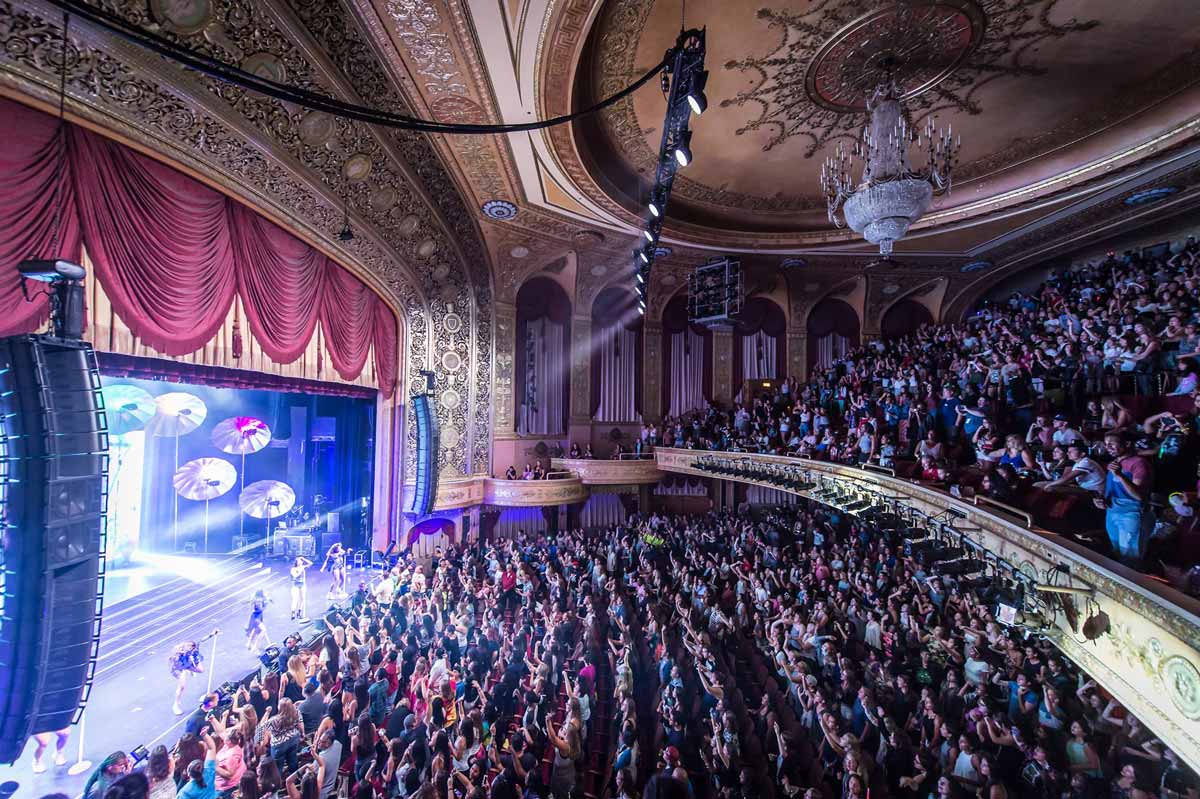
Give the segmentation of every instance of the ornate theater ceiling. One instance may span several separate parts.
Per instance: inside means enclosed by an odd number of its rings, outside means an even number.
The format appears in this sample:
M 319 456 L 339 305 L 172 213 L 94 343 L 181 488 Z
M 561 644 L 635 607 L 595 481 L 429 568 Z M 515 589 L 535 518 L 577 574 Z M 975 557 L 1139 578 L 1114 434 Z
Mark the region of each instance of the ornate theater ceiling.
M 800 312 L 828 292 L 861 292 L 868 311 L 905 291 L 936 291 L 948 309 L 959 306 L 999 276 L 1091 237 L 1110 235 L 1200 206 L 1200 7 L 1190 0 L 913 0 L 887 0 L 689 0 L 685 23 L 707 27 L 708 112 L 693 121 L 695 162 L 679 172 L 652 279 L 649 315 L 656 316 L 693 266 L 720 252 L 739 252 L 757 290 L 785 289 Z M 408 379 L 436 366 L 442 400 L 444 468 L 465 473 L 487 465 L 487 432 L 506 411 L 508 353 L 499 351 L 517 289 L 532 273 L 547 272 L 571 288 L 577 315 L 608 285 L 630 285 L 630 248 L 637 235 L 664 116 L 657 80 L 602 112 L 548 130 L 485 136 L 416 134 L 337 119 L 214 82 L 77 21 L 66 54 L 70 114 L 164 157 L 252 204 L 359 271 L 388 296 L 404 317 Z M 524 122 L 572 112 L 608 96 L 659 62 L 681 26 L 682 0 L 92 0 L 128 19 L 252 72 L 353 102 L 449 122 Z M 932 114 L 963 137 L 955 186 L 896 248 L 897 263 L 875 264 L 874 248 L 829 224 L 819 190 L 819 163 L 862 127 L 864 93 L 900 61 L 910 70 L 908 108 L 914 122 Z M 0 90 L 53 107 L 60 63 L 61 13 L 47 0 L 0 0 Z M 351 243 L 338 240 L 344 206 L 357 234 Z

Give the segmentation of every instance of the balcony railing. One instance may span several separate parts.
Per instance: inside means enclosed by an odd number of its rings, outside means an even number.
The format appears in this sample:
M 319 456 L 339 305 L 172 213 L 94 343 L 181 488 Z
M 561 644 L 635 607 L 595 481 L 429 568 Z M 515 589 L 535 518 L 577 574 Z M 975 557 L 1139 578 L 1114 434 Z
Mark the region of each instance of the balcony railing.
M 585 485 L 636 485 L 657 483 L 663 476 L 653 455 L 612 460 L 555 458 L 551 460 L 551 469 L 570 471 L 579 477 Z

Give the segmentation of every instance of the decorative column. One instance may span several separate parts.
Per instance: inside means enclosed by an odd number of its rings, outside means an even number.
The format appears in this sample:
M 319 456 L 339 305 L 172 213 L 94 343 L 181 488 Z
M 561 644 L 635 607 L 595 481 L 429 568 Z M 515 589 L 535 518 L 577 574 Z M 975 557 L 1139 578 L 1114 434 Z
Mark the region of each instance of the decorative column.
M 516 437 L 514 402 L 515 404 L 514 369 L 515 338 L 517 329 L 515 304 L 497 301 L 494 307 L 496 323 L 496 337 L 495 341 L 496 363 L 493 396 L 493 430 L 495 439 L 511 439 Z
M 662 361 L 662 342 L 663 326 L 661 322 L 645 319 L 643 323 L 642 345 L 643 349 L 642 368 L 642 414 L 646 422 L 656 422 L 661 419 L 663 411 L 661 404 L 661 389 L 664 369 L 668 367 Z
M 591 442 L 591 366 L 592 322 L 589 316 L 573 316 L 571 324 L 570 379 L 570 404 L 568 426 L 568 439 L 583 444 Z
M 733 346 L 734 342 L 733 325 L 711 325 L 713 340 L 713 383 L 712 390 L 714 403 L 726 406 L 731 404 L 739 388 L 732 385 L 733 379 Z
M 787 334 L 788 376 L 803 380 L 807 379 L 807 331 L 793 331 L 789 330 Z

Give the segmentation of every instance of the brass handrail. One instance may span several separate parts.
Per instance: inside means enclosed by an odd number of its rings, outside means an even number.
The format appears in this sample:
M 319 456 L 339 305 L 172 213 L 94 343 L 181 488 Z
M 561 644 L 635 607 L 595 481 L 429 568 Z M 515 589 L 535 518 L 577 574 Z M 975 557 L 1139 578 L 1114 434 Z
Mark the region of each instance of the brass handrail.
M 981 502 L 994 507 L 1011 515 L 1024 519 L 1026 528 L 1033 528 L 1033 516 L 1029 512 L 1011 505 L 996 500 L 985 495 L 975 494 L 973 498 L 973 504 L 978 507 Z

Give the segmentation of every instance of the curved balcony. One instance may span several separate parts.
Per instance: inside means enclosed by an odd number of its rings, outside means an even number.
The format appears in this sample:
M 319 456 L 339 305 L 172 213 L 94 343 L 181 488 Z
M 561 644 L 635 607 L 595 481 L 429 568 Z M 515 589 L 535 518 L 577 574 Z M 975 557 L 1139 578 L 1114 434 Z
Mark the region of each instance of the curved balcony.
M 664 476 L 653 456 L 638 457 L 634 456 L 626 457 L 616 460 L 553 458 L 551 462 L 551 469 L 568 471 L 578 476 L 585 485 L 632 485 L 655 484 Z
M 855 515 L 902 518 L 905 523 L 962 546 L 969 556 L 989 563 L 989 571 L 1007 571 L 1014 583 L 1027 589 L 1016 622 L 1044 635 L 1109 691 L 1195 770 L 1200 763 L 1200 602 L 1064 537 L 1036 527 L 1026 512 L 980 499 L 977 505 L 936 489 L 893 476 L 883 469 L 863 469 L 789 457 L 658 448 L 655 453 L 659 470 L 698 475 L 785 490 Z
M 528 507 L 553 506 L 578 503 L 586 500 L 590 494 L 589 490 L 580 478 L 567 472 L 552 471 L 549 479 L 539 480 L 511 480 L 487 478 L 483 481 L 483 503 L 505 507 Z

